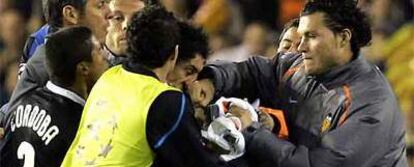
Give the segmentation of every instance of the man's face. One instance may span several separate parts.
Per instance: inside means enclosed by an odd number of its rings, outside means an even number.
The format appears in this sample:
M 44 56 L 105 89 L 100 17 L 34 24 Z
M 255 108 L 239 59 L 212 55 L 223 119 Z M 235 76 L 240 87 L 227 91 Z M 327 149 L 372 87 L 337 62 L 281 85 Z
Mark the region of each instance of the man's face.
M 109 68 L 109 65 L 105 58 L 105 56 L 106 52 L 105 52 L 102 44 L 94 37 L 92 39 L 93 45 L 93 49 L 91 54 L 92 58 L 92 61 L 90 62 L 89 69 L 89 73 L 87 78 L 88 90 L 89 92 L 95 83 L 103 73 L 104 72 Z
M 81 25 L 85 26 L 92 30 L 93 33 L 99 42 L 104 43 L 107 32 L 108 22 L 107 18 L 108 18 L 110 13 L 108 5 L 110 1 L 111 0 L 87 0 L 87 2 L 81 20 Z
M 341 60 L 340 56 L 342 56 L 338 53 L 339 47 L 339 41 L 337 36 L 325 25 L 324 18 L 324 14 L 320 12 L 317 12 L 312 14 L 301 17 L 298 29 L 298 32 L 301 36 L 301 42 L 298 48 L 299 52 L 301 52 L 304 59 L 304 65 L 306 73 L 310 75 L 314 75 L 321 74 L 327 71 L 340 64 L 339 60 Z
M 3 24 L 0 24 L 0 38 L 5 44 L 10 45 L 14 47 L 19 46 L 21 42 L 20 39 L 24 39 L 25 31 L 22 27 L 26 27 L 25 22 L 23 18 L 17 11 L 13 10 L 5 10 L 7 11 L 3 11 L 0 15 L 0 22 Z
M 205 59 L 199 54 L 197 54 L 194 58 L 187 61 L 181 62 L 177 62 L 176 66 L 172 72 L 168 74 L 167 79 L 169 83 L 173 86 L 182 90 L 189 84 L 197 79 L 198 74 L 202 69 L 205 63 Z
M 296 53 L 298 52 L 298 48 L 301 39 L 299 33 L 296 31 L 299 30 L 295 27 L 292 27 L 288 29 L 283 36 L 278 48 L 277 53 L 282 52 L 286 53 L 287 52 Z
M 106 37 L 106 44 L 111 51 L 118 55 L 125 54 L 127 47 L 126 29 L 128 24 L 134 13 L 143 9 L 145 5 L 141 0 L 112 0 L 109 5 L 109 8 L 111 12 L 111 16 L 109 22 L 108 33 Z
M 265 28 L 262 25 L 258 24 L 250 24 L 246 29 L 244 36 L 243 43 L 248 47 L 250 55 L 251 54 L 263 54 L 266 48 L 266 40 L 267 32 Z

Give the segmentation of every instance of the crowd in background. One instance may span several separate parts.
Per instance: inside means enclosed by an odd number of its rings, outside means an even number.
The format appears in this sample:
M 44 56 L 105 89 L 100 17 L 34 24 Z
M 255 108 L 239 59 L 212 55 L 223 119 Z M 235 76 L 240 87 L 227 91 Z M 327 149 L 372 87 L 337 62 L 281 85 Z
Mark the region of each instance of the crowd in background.
M 208 61 L 222 60 L 233 61 L 242 61 L 252 56 L 259 55 L 271 58 L 276 55 L 277 42 L 278 36 L 285 23 L 294 18 L 298 17 L 305 0 L 160 0 L 168 10 L 173 11 L 176 16 L 192 20 L 194 24 L 201 26 L 208 33 L 210 40 L 211 55 Z M 408 155 L 414 156 L 414 22 L 414 0 L 359 0 L 359 5 L 369 14 L 373 28 L 373 39 L 370 47 L 365 48 L 361 54 L 377 65 L 383 71 L 390 81 L 399 100 L 401 108 L 407 119 L 407 129 Z M 42 15 L 41 0 L 0 0 L 0 106 L 6 103 L 16 84 L 19 63 L 27 37 L 45 23 Z

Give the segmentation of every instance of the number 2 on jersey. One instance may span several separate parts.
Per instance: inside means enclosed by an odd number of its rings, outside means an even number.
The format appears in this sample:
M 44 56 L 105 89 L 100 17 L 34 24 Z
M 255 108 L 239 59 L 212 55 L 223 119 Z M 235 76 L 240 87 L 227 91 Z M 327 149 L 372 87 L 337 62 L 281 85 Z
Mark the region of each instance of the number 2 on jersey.
M 24 166 L 22 167 L 34 167 L 35 157 L 35 151 L 33 147 L 30 143 L 23 141 L 19 146 L 17 151 L 17 155 L 18 159 L 24 159 Z

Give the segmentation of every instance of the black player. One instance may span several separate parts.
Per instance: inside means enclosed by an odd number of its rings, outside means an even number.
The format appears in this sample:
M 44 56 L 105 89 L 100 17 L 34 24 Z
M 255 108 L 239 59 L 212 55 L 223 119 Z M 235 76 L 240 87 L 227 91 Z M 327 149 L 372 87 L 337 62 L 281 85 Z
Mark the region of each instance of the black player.
M 102 54 L 104 53 L 102 47 L 92 34 L 91 30 L 85 27 L 75 27 L 60 30 L 49 37 L 45 46 L 46 50 L 46 64 L 50 79 L 44 88 L 39 88 L 22 96 L 18 101 L 16 106 L 12 110 L 12 115 L 9 121 L 11 126 L 6 131 L 5 146 L 1 153 L 1 167 L 22 166 L 26 167 L 39 166 L 46 167 L 59 166 L 76 133 L 84 104 L 90 90 L 95 82 L 108 66 Z

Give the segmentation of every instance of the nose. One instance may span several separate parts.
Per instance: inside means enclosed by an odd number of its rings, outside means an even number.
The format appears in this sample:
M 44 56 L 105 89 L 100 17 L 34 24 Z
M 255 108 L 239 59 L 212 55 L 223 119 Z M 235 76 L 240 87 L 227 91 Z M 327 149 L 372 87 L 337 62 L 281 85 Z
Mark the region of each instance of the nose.
M 307 52 L 308 48 L 307 46 L 307 42 L 302 38 L 300 43 L 298 47 L 297 48 L 300 53 L 302 53 Z
M 122 30 L 125 31 L 127 30 L 128 23 L 128 19 L 124 19 L 124 21 L 122 23 Z
M 123 20 L 122 23 L 121 27 L 122 25 L 122 30 L 125 31 L 126 31 L 129 23 L 132 18 L 132 16 L 125 15 Z

